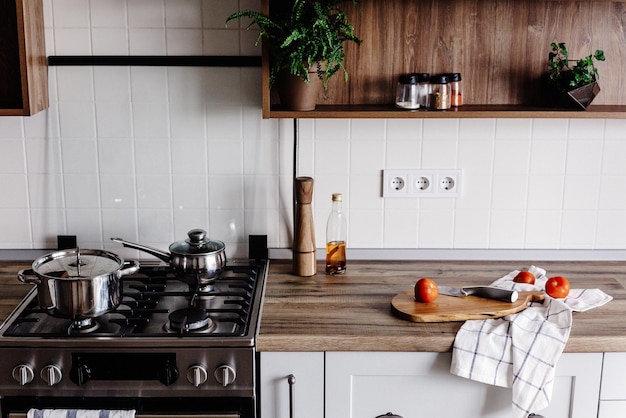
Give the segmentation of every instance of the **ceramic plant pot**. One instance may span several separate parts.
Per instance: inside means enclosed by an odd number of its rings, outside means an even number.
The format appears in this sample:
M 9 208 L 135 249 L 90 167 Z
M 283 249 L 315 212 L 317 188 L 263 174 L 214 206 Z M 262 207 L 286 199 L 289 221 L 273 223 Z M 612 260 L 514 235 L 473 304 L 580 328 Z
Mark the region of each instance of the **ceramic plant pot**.
M 306 83 L 297 76 L 290 73 L 286 70 L 281 71 L 278 75 L 276 83 L 281 105 L 287 110 L 300 111 L 311 111 L 315 109 L 319 92 L 321 88 L 322 84 L 314 67 L 309 72 L 310 83 Z

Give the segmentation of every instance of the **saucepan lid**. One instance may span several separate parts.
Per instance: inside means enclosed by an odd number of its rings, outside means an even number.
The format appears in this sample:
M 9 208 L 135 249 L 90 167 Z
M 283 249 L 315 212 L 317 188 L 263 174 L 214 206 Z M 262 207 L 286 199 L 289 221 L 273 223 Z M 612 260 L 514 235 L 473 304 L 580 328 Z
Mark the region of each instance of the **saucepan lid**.
M 114 273 L 121 269 L 124 263 L 122 259 L 115 254 L 108 251 L 76 248 L 51 253 L 43 256 L 34 261 L 32 265 L 32 270 L 38 275 L 56 279 L 71 278 L 81 278 L 96 277 L 109 274 Z
M 223 252 L 225 248 L 225 244 L 221 241 L 213 240 L 209 239 L 205 230 L 201 229 L 193 229 L 188 232 L 188 238 L 185 240 L 176 242 L 170 245 L 169 249 L 171 253 L 182 255 L 207 255 L 219 252 Z

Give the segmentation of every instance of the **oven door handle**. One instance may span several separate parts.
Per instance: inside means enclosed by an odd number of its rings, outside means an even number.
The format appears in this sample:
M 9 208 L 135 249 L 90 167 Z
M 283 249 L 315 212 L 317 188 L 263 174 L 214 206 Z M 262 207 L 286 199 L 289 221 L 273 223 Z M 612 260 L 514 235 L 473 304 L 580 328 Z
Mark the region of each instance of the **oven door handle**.
M 291 418 L 295 418 L 295 386 L 296 380 L 295 375 L 291 374 L 287 377 L 287 381 L 289 385 L 289 417 Z

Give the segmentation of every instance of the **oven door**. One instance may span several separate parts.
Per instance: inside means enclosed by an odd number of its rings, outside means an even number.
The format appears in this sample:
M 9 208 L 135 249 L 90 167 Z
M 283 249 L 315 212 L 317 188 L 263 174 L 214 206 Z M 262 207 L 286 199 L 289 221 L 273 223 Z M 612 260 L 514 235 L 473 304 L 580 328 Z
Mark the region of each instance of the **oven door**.
M 112 397 L 108 398 L 76 397 L 5 397 L 0 400 L 1 418 L 26 418 L 29 409 L 71 409 L 114 410 L 136 410 L 136 418 L 256 418 L 255 398 L 218 397 L 192 398 L 185 397 L 159 398 L 128 398 Z

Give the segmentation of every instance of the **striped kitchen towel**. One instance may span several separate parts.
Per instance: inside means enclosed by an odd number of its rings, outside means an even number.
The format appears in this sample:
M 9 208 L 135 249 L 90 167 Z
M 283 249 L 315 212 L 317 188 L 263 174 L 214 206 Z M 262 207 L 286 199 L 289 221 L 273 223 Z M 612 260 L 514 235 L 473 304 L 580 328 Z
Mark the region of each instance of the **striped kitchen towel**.
M 600 306 L 610 301 L 612 297 L 597 289 L 572 289 L 566 299 L 554 299 L 546 295 L 546 299 L 543 303 L 531 302 L 530 306 L 519 313 L 496 319 L 466 321 L 458 332 L 454 342 L 450 373 L 469 379 L 493 385 L 512 388 L 512 418 L 525 418 L 531 413 L 540 411 L 549 405 L 551 399 L 556 365 L 569 337 L 572 323 L 572 311 L 583 311 Z M 514 283 L 513 278 L 520 271 L 516 270 L 493 282 L 492 286 L 521 291 L 544 290 L 547 278 L 545 270 L 532 265 L 528 270 L 536 276 L 536 285 Z
M 30 409 L 27 414 L 27 418 L 134 418 L 136 410 L 97 410 L 75 409 Z

